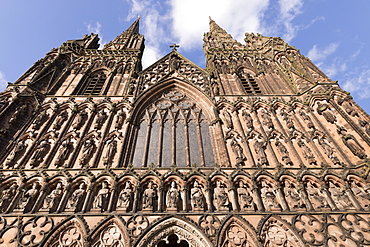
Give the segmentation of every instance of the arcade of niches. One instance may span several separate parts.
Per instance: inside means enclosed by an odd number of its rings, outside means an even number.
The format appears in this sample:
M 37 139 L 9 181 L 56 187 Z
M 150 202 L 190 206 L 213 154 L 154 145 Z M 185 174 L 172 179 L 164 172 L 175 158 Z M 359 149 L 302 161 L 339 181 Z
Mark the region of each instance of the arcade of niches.
M 79 40 L 70 40 L 53 49 L 0 94 L 0 164 L 0 246 L 105 247 L 147 246 L 246 247 L 370 246 L 370 183 L 369 178 L 370 118 L 337 83 L 332 81 L 296 49 L 280 39 L 246 33 L 245 46 L 236 41 L 211 19 L 209 32 L 203 36 L 207 67 L 202 69 L 181 55 L 174 44 L 170 53 L 146 69 L 141 69 L 141 58 L 144 47 L 144 37 L 139 35 L 139 18 L 126 31 L 99 50 L 98 35 L 87 35 Z

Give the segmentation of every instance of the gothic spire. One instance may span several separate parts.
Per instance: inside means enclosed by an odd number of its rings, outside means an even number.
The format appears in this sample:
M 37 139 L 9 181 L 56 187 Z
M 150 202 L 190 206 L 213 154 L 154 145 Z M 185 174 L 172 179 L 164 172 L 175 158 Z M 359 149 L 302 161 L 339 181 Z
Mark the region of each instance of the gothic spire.
M 112 41 L 105 45 L 104 49 L 116 50 L 127 49 L 141 49 L 144 40 L 143 35 L 139 34 L 139 25 L 140 15 L 136 20 L 127 30 L 123 32 Z

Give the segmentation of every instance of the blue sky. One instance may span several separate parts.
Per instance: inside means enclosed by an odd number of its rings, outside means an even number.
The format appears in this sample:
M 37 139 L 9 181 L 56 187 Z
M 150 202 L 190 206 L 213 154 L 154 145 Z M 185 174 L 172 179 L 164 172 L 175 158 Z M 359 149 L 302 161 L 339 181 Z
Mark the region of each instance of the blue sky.
M 145 35 L 146 43 L 143 64 L 145 68 L 172 50 L 168 46 L 174 43 L 180 44 L 178 51 L 201 67 L 206 67 L 202 47 L 202 35 L 208 31 L 209 15 L 236 39 L 243 43 L 244 32 L 257 32 L 267 36 L 279 36 L 300 50 L 302 54 L 308 57 L 333 80 L 338 80 L 342 88 L 350 92 L 358 104 L 370 114 L 370 0 L 349 1 L 345 0 L 165 0 L 109 0 L 105 1 L 91 0 L 68 0 L 58 1 L 36 0 L 30 1 L 0 0 L 0 91 L 4 90 L 8 82 L 13 82 L 35 62 L 53 48 L 59 46 L 66 40 L 81 38 L 85 34 L 93 32 L 100 35 L 102 44 L 109 42 L 123 31 L 140 15 L 141 19 L 140 32 Z

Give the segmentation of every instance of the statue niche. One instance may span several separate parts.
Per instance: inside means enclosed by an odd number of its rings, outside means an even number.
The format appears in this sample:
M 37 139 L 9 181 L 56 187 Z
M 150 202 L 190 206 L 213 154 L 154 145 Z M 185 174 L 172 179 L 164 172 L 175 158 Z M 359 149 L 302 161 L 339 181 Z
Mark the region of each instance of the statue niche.
M 310 180 L 307 180 L 306 185 L 306 192 L 309 199 L 314 210 L 326 210 L 330 209 L 329 205 L 323 191 L 320 189 L 319 185 L 318 185 Z
M 284 183 L 284 193 L 286 200 L 287 203 L 291 211 L 298 211 L 306 208 L 306 206 L 303 199 L 301 194 L 297 188 L 297 186 L 289 180 L 287 178 Z
M 204 203 L 205 198 L 204 196 L 202 187 L 203 187 L 199 182 L 198 180 L 195 180 L 193 184 L 193 186 L 190 191 L 190 199 L 191 207 L 192 211 L 204 211 L 205 207 L 205 201 Z
M 133 195 L 134 193 L 133 186 L 132 182 L 128 181 L 126 183 L 125 181 L 124 187 L 121 191 L 118 197 L 118 205 L 117 205 L 119 210 L 124 210 L 125 212 L 129 212 L 131 209 L 133 201 Z
M 64 192 L 63 186 L 61 182 L 59 182 L 55 185 L 57 186 L 52 190 L 50 194 L 45 197 L 42 209 L 49 209 L 49 212 L 54 212 L 56 211 L 58 207 Z
M 34 182 L 31 188 L 22 190 L 21 196 L 18 202 L 17 209 L 21 210 L 25 213 L 31 211 L 34 205 L 39 194 L 39 184 L 36 182 Z
M 16 168 L 20 165 L 19 164 L 17 165 L 18 160 L 22 157 L 26 150 L 28 145 L 26 142 L 26 139 L 23 139 L 19 141 L 18 142 L 12 151 L 5 164 L 6 167 L 11 168 Z
M 57 158 L 55 162 L 55 166 L 59 167 L 63 166 L 65 161 L 67 161 L 74 148 L 74 144 L 73 143 L 71 135 L 70 137 L 68 137 L 64 140 L 63 140 L 59 149 Z
M 45 156 L 49 153 L 51 146 L 51 145 L 48 139 L 43 139 L 36 148 L 30 162 L 31 167 L 34 168 L 39 166 L 44 160 Z
M 213 191 L 213 203 L 217 211 L 221 211 L 219 212 L 225 211 L 229 211 L 230 203 L 228 195 L 228 192 L 226 191 L 226 187 L 225 183 L 220 180 L 217 180 L 215 184 L 217 184 L 216 185 Z
M 13 183 L 9 188 L 3 190 L 0 195 L 0 212 L 6 212 L 10 204 L 14 198 L 17 192 L 18 188 L 18 187 L 17 183 Z
M 142 210 L 145 211 L 152 211 L 152 212 L 156 211 L 157 205 L 157 188 L 158 186 L 153 181 L 149 181 L 147 184 L 146 188 L 143 192 L 142 197 Z
M 180 194 L 179 187 L 175 180 L 171 182 L 166 194 L 166 207 L 167 211 L 178 211 L 181 199 Z
M 81 211 L 86 194 L 86 184 L 83 182 L 81 182 L 78 187 L 78 188 L 75 189 L 72 194 L 68 200 L 66 207 L 66 209 L 73 210 L 71 211 L 77 212 Z
M 100 209 L 101 212 L 103 212 L 107 211 L 108 207 L 109 200 L 110 196 L 110 190 L 109 183 L 106 181 L 105 181 L 101 183 L 101 189 L 99 189 L 94 199 L 92 207 L 94 209 Z
M 277 195 L 275 186 L 274 186 L 269 182 L 266 180 L 262 180 L 261 183 L 261 188 L 260 190 L 261 194 L 261 198 L 264 205 L 265 211 L 280 211 L 281 209 L 281 207 L 277 199 Z
M 352 153 L 361 159 L 363 159 L 367 158 L 367 156 L 365 152 L 365 149 L 361 146 L 357 140 L 353 135 L 345 133 L 348 131 L 343 127 L 339 127 L 337 130 L 338 134 L 340 135 L 343 142 L 350 150 Z
M 237 189 L 237 194 L 240 211 L 255 211 L 255 205 L 253 197 L 251 196 L 247 187 L 247 185 L 243 180 L 239 180 L 238 184 L 239 186 Z

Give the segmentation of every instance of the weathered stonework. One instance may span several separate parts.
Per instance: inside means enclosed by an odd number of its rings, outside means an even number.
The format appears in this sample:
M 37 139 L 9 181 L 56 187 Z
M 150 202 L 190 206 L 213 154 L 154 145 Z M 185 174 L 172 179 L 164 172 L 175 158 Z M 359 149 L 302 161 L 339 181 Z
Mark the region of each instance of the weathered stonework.
M 284 246 L 370 246 L 369 224 L 370 192 L 369 169 L 370 141 L 370 118 L 337 83 L 332 81 L 296 49 L 279 39 L 246 33 L 245 45 L 238 43 L 211 19 L 209 32 L 204 35 L 204 47 L 208 67 L 202 69 L 178 53 L 175 45 L 170 53 L 143 71 L 141 60 L 145 39 L 138 33 L 139 18 L 129 29 L 98 51 L 98 37 L 94 34 L 84 36 L 82 40 L 69 40 L 37 62 L 13 84 L 0 94 L 0 164 L 0 246 L 49 246 L 56 247 L 95 246 L 108 247 L 128 246 L 261 247 Z

